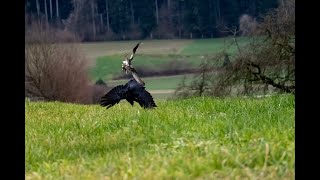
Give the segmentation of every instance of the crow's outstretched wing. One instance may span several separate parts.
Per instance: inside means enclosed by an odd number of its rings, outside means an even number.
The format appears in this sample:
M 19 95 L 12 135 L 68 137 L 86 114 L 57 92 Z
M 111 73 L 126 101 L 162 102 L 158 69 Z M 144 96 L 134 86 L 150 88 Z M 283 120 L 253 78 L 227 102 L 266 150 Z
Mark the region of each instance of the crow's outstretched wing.
M 123 96 L 124 90 L 125 89 L 123 85 L 118 85 L 120 86 L 117 86 L 112 89 L 106 94 L 102 97 L 101 96 L 100 105 L 103 107 L 107 106 L 107 109 L 120 102 L 120 100 L 124 99 L 125 97 Z
M 134 102 L 134 98 L 135 99 L 131 94 L 127 94 L 129 95 L 126 97 L 126 99 L 133 107 Z
M 141 107 L 146 108 L 152 108 L 157 107 L 157 106 L 154 101 L 153 98 L 150 93 L 143 88 L 141 88 L 141 90 L 137 92 L 135 92 L 136 100 L 139 104 Z

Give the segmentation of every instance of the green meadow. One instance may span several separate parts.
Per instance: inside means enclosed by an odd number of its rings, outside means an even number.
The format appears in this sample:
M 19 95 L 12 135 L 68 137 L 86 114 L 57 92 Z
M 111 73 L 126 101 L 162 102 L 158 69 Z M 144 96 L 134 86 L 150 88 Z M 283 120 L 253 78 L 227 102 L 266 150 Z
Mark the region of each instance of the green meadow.
M 137 103 L 133 107 L 124 101 L 107 110 L 97 105 L 84 105 L 55 102 L 25 102 L 26 115 L 25 126 L 25 179 L 271 179 L 295 179 L 295 150 L 294 141 L 295 97 L 291 95 L 278 95 L 263 98 L 244 97 L 220 98 L 199 97 L 181 100 L 172 100 L 156 99 L 157 108 L 152 110 L 143 110 Z
M 274 95 L 266 97 L 227 97 L 223 98 L 203 97 L 194 97 L 186 99 L 169 99 L 175 89 L 185 76 L 187 84 L 191 82 L 193 74 L 183 74 L 181 75 L 144 77 L 146 88 L 153 96 L 158 107 L 151 110 L 145 110 L 136 103 L 132 106 L 124 100 L 109 109 L 102 108 L 98 105 L 86 105 L 56 102 L 35 102 L 25 101 L 25 179 L 87 179 L 91 180 L 102 179 L 228 179 L 267 179 L 274 180 L 295 179 L 295 95 Z M 134 62 L 134 66 L 157 70 L 168 68 L 172 62 L 180 62 L 187 67 L 197 67 L 206 55 L 213 55 L 231 44 L 233 38 L 222 38 L 220 39 L 183 40 L 145 40 L 143 45 L 138 49 Z M 82 49 L 92 64 L 89 74 L 93 83 L 101 77 L 110 86 L 115 86 L 126 83 L 128 79 L 113 80 L 113 78 L 121 73 L 121 63 L 125 53 L 129 53 L 138 41 L 123 41 L 117 42 L 85 43 L 81 44 Z M 248 43 L 248 39 L 240 38 L 238 43 L 242 46 Z M 236 46 L 230 46 L 229 54 L 236 53 Z

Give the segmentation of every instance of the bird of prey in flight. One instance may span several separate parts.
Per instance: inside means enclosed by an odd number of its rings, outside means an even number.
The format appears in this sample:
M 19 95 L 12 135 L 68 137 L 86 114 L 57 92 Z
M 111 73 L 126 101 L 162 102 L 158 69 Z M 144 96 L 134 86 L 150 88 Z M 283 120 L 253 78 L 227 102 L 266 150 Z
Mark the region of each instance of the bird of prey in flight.
M 124 61 L 122 61 L 122 70 L 126 72 L 127 75 L 129 71 L 130 72 L 131 72 L 135 80 L 141 84 L 141 85 L 145 85 L 144 81 L 139 77 L 137 71 L 133 68 L 132 63 L 131 63 L 134 57 L 136 51 L 140 44 L 144 44 L 141 42 L 139 42 L 133 49 L 132 53 L 128 59 L 128 57 L 126 54 Z
M 131 70 L 127 68 L 129 67 L 132 68 L 133 68 L 132 63 L 131 63 L 134 57 L 136 51 L 140 44 L 144 44 L 141 42 L 139 42 L 133 49 L 132 53 L 128 59 L 128 54 L 126 55 L 124 61 L 122 61 L 122 70 L 126 72 L 127 73 Z
M 117 104 L 123 99 L 125 99 L 133 106 L 135 100 L 142 107 L 146 109 L 151 109 L 157 107 L 151 95 L 148 91 L 146 91 L 144 86 L 140 84 L 134 79 L 130 79 L 125 85 L 119 85 L 110 90 L 110 91 L 101 98 L 100 102 L 100 106 L 109 108 Z

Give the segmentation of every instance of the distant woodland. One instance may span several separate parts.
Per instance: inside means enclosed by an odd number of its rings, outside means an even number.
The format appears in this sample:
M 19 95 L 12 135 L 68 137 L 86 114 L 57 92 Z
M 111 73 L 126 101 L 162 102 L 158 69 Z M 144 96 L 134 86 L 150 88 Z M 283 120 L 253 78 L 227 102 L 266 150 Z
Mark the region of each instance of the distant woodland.
M 265 13 L 274 8 L 277 8 L 281 1 L 277 0 L 135 0 L 38 0 L 25 0 L 25 25 L 27 30 L 29 25 L 36 22 L 42 24 L 44 28 L 48 26 L 74 33 L 83 41 L 125 40 L 138 39 L 177 39 L 186 38 L 190 39 L 197 38 L 209 38 L 222 37 L 229 34 L 222 30 L 227 27 L 239 27 L 241 17 L 248 17 L 253 21 L 259 22 Z

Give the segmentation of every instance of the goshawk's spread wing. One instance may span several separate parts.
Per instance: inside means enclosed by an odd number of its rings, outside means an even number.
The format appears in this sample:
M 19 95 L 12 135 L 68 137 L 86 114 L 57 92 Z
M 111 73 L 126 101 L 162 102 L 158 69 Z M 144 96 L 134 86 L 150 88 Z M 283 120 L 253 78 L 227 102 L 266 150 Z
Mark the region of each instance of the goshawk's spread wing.
M 133 49 L 131 56 L 130 55 L 129 62 L 131 62 L 133 60 L 135 53 L 140 44 L 142 44 L 142 42 L 139 42 Z

